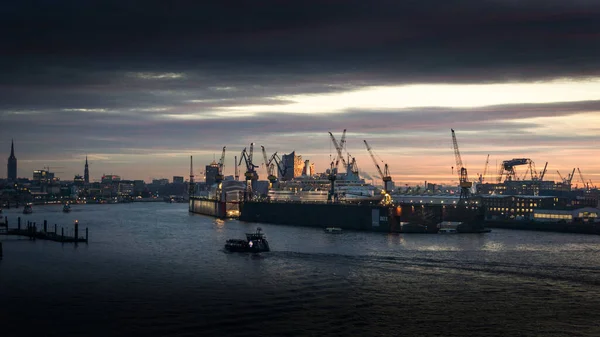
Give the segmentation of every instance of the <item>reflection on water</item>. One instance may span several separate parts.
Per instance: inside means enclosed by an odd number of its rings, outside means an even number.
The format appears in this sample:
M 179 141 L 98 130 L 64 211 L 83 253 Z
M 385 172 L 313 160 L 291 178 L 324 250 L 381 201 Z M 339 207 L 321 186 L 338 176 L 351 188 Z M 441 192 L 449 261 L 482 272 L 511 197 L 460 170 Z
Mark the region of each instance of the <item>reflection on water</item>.
M 2 336 L 27 336 L 33 327 L 44 327 L 44 335 L 127 336 L 180 336 L 185 335 L 234 336 L 255 335 L 258 321 L 262 335 L 352 336 L 409 335 L 507 335 L 554 336 L 573 334 L 595 336 L 600 333 L 591 313 L 600 308 L 600 236 L 499 230 L 484 234 L 446 235 L 369 233 L 348 231 L 336 235 L 325 233 L 322 229 L 247 223 L 188 214 L 185 204 L 74 205 L 71 213 L 63 213 L 60 206 L 36 206 L 32 215 L 22 215 L 16 210 L 4 210 L 12 224 L 18 215 L 27 220 L 70 226 L 78 218 L 81 228 L 90 228 L 90 244 L 77 246 L 52 242 L 21 240 L 10 237 L 0 237 L 4 244 L 4 260 L 0 261 L 0 315 L 4 323 Z M 223 243 L 230 238 L 244 238 L 244 233 L 254 231 L 258 225 L 267 235 L 273 252 L 259 255 L 222 252 Z

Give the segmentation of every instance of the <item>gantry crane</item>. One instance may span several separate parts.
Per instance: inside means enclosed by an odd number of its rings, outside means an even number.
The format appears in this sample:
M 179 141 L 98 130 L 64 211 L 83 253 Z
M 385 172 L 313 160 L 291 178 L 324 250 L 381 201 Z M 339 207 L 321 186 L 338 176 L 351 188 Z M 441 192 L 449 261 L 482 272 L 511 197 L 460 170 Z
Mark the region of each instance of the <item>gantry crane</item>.
M 457 171 L 459 175 L 459 185 L 461 189 L 460 193 L 459 202 L 463 200 L 467 201 L 470 195 L 470 190 L 472 186 L 472 182 L 469 182 L 468 178 L 468 174 L 467 170 L 463 165 L 456 138 L 455 132 L 452 128 L 451 131 L 453 142 L 454 152 L 456 161 L 456 165 Z
M 386 194 L 390 192 L 392 188 L 391 187 L 391 181 L 392 179 L 389 173 L 388 164 L 384 162 L 384 168 L 383 172 L 381 168 L 379 165 L 371 148 L 366 140 L 364 140 L 364 143 L 373 161 L 379 174 L 383 181 L 384 191 Z
M 242 159 L 245 163 L 246 167 L 245 178 L 247 185 L 246 190 L 244 196 L 245 201 L 251 198 L 252 192 L 252 181 L 258 180 L 258 175 L 255 169 L 259 167 L 253 163 L 253 149 L 254 143 L 251 143 L 249 152 L 244 148 L 242 152 L 240 160 L 238 165 L 241 165 Z
M 224 146 L 222 150 L 222 153 L 220 159 L 218 163 L 218 172 L 215 177 L 215 181 L 218 186 L 224 179 L 223 171 L 224 165 L 225 155 L 226 151 L 226 147 Z

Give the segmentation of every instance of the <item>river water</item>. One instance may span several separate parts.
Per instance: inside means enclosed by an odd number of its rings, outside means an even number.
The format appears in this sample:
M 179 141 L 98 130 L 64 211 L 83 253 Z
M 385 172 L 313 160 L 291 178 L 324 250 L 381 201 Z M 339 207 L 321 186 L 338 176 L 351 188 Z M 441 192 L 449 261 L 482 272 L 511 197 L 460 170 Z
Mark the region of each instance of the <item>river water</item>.
M 0 263 L 0 336 L 137 336 L 401 336 L 426 335 L 449 336 L 599 336 L 600 328 L 596 315 L 600 307 L 600 236 L 503 230 L 497 229 L 485 234 L 391 234 L 356 232 L 329 234 L 314 228 L 224 221 L 188 213 L 186 204 L 135 203 L 108 205 L 74 205 L 71 213 L 64 213 L 59 205 L 35 206 L 32 214 L 24 215 L 13 209 L 3 211 L 14 228 L 17 217 L 39 223 L 45 219 L 71 230 L 74 220 L 78 220 L 82 229 L 89 227 L 90 243 L 78 245 L 1 236 L 5 257 Z M 255 255 L 223 252 L 223 243 L 230 238 L 244 238 L 244 233 L 254 231 L 258 225 L 267 234 L 272 252 Z

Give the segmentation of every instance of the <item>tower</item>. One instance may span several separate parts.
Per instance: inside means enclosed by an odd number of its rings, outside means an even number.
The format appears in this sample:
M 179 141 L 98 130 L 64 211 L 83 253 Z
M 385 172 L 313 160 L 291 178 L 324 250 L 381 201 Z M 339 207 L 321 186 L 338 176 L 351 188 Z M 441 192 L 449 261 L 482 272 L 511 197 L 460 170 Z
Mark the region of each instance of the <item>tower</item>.
M 7 176 L 8 180 L 12 180 L 13 182 L 17 180 L 17 159 L 14 154 L 14 142 L 15 141 L 11 140 L 11 153 L 8 159 L 7 170 Z
M 89 172 L 88 163 L 87 154 L 86 157 L 84 173 L 84 182 L 85 184 L 89 184 Z

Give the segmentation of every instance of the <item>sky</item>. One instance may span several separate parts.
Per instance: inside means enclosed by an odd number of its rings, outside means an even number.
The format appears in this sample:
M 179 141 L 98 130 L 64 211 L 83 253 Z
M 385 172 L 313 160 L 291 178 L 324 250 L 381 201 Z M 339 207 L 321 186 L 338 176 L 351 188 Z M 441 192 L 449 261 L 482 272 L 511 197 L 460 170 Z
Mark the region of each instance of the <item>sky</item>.
M 489 153 L 488 181 L 494 181 L 499 163 L 512 158 L 531 158 L 539 170 L 548 162 L 547 179 L 558 180 L 557 170 L 565 176 L 578 166 L 585 177 L 600 184 L 600 153 L 597 140 L 600 134 L 600 2 L 580 0 L 477 0 L 361 1 L 357 0 L 153 1 L 109 1 L 42 0 L 4 2 L 0 9 L 0 153 L 9 158 L 11 138 L 15 141 L 19 177 L 32 177 L 32 170 L 48 167 L 65 181 L 83 173 L 85 155 L 89 158 L 91 179 L 98 182 L 103 174 L 117 174 L 126 179 L 150 179 L 189 175 L 190 155 L 194 158 L 194 174 L 201 177 L 203 169 L 226 148 L 225 175 L 233 174 L 234 156 L 255 142 L 255 163 L 262 165 L 261 144 L 269 155 L 295 152 L 314 163 L 317 171 L 324 171 L 335 154 L 328 132 L 339 138 L 347 128 L 347 149 L 367 178 L 378 174 L 362 140 L 368 140 L 379 163 L 387 163 L 396 184 L 412 184 L 424 181 L 450 183 L 458 181 L 450 128 L 455 130 L 462 158 L 472 180 L 482 173 Z M 0 165 L 0 177 L 6 177 L 6 165 Z M 258 168 L 261 179 L 267 178 L 263 168 Z

